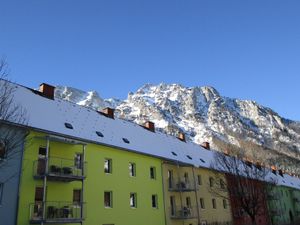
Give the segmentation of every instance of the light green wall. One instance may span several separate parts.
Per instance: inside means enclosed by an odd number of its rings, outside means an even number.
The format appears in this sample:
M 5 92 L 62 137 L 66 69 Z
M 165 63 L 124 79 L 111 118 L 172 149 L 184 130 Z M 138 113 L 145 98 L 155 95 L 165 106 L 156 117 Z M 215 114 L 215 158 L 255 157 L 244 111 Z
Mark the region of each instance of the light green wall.
M 87 174 L 84 185 L 84 202 L 86 202 L 86 216 L 85 225 L 100 225 L 104 224 L 125 225 L 165 225 L 161 171 L 161 160 L 150 157 L 108 147 L 92 144 L 88 144 L 86 148 Z M 39 146 L 46 146 L 46 141 L 34 137 L 43 135 L 32 132 L 29 137 L 24 156 L 23 167 L 23 173 L 21 179 L 21 190 L 18 220 L 18 225 L 29 225 L 29 204 L 34 202 L 35 186 L 42 186 L 42 181 L 33 180 L 33 161 L 37 160 Z M 67 183 L 61 182 L 53 182 L 49 181 L 47 185 L 47 201 L 63 201 L 72 202 L 73 193 L 73 189 L 81 189 L 81 182 L 75 181 Z M 82 146 L 50 142 L 50 157 L 52 156 L 73 159 L 76 152 L 82 152 Z M 113 207 L 110 209 L 104 209 L 104 191 L 113 191 Z M 112 158 L 112 174 L 104 174 L 104 158 Z M 129 196 L 130 192 L 137 192 L 137 208 L 133 209 L 129 207 Z M 136 177 L 130 177 L 128 167 L 130 161 L 136 163 Z M 151 195 L 155 193 L 158 197 L 158 209 L 153 209 L 151 203 Z M 150 167 L 156 167 L 156 180 L 150 179 Z

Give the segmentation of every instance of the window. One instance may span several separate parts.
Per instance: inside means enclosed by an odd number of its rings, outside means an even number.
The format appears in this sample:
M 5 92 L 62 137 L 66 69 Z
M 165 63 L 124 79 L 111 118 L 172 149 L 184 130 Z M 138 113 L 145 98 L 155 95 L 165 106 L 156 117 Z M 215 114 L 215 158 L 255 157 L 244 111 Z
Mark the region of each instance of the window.
M 201 157 L 200 160 L 202 163 L 205 163 L 205 159 L 204 161 Z
M 191 160 L 192 160 L 192 157 L 190 155 L 186 155 L 187 158 Z
M 227 203 L 226 199 L 223 199 L 223 208 L 226 209 L 227 209 Z
M 221 180 L 220 178 L 220 188 L 224 190 L 225 188 L 225 183 L 222 178 Z
M 122 138 L 123 142 L 129 144 L 131 142 L 126 138 Z
M 184 179 L 185 183 L 188 183 L 189 181 L 188 173 L 186 171 L 184 174 Z
M 64 123 L 65 127 L 69 129 L 73 129 L 73 128 L 72 124 L 68 123 Z
M 191 208 L 191 201 L 190 197 L 186 197 L 186 206 L 189 208 Z
M 131 177 L 135 177 L 136 175 L 136 167 L 135 163 L 129 163 L 129 174 Z
M 80 169 L 82 169 L 83 163 L 82 164 L 83 157 L 82 153 L 76 153 L 74 159 L 74 164 L 75 168 Z
M 81 203 L 81 190 L 79 189 L 75 190 L 73 190 L 73 204 L 76 205 L 80 205 Z
M 211 176 L 209 179 L 209 183 L 210 187 L 213 187 L 214 183 L 214 180 Z
M 157 195 L 152 195 L 152 199 L 151 197 L 152 201 L 152 208 L 158 208 L 158 202 Z
M 137 197 L 136 193 L 130 193 L 130 207 L 132 208 L 136 208 L 137 206 Z
M 103 137 L 105 136 L 101 133 L 103 132 L 97 131 L 96 131 L 97 136 L 102 137 Z
M 176 213 L 176 207 L 175 196 L 170 196 L 170 200 L 171 214 L 172 215 L 174 216 Z
M 202 180 L 201 175 L 196 176 L 198 177 L 198 185 L 202 185 Z
M 46 155 L 46 147 L 39 147 L 38 156 L 40 158 L 44 158 Z
M 5 158 L 6 154 L 6 145 L 4 141 L 5 140 L 0 140 L 0 160 Z
M 212 205 L 213 209 L 216 209 L 217 208 L 216 203 L 216 199 L 212 199 Z
M 156 179 L 156 168 L 154 167 L 150 167 L 150 178 L 152 179 Z
M 105 192 L 104 193 L 104 207 L 107 208 L 112 208 L 112 193 L 111 191 L 107 191 Z
M 172 153 L 171 151 L 172 155 L 177 156 L 177 154 L 176 153 L 172 151 Z
M 0 206 L 2 203 L 2 198 L 3 194 L 4 184 L 2 183 L 0 183 Z
M 205 209 L 205 205 L 204 200 L 203 198 L 200 198 L 200 205 L 201 209 Z
M 112 173 L 112 160 L 110 159 L 105 159 L 104 162 L 104 171 L 107 175 L 108 174 Z
M 42 202 L 43 200 L 43 187 L 36 187 L 35 190 L 35 201 L 38 202 Z
M 169 188 L 172 188 L 173 186 L 173 171 L 172 170 L 168 170 L 168 182 Z

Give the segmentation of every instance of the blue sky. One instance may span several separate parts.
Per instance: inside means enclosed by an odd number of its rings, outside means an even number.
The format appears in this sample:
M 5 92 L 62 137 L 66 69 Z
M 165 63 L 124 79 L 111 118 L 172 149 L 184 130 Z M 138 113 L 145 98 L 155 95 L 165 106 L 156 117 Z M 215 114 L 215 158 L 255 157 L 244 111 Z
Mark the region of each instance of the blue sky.
M 142 0 L 108 0 L 83 1 L 75 0 L 28 0 L 24 1 L 2 0 L 0 4 L 0 55 L 5 55 L 10 65 L 12 80 L 30 87 L 36 87 L 42 82 L 72 86 L 85 90 L 96 90 L 104 98 L 111 97 L 126 98 L 128 92 L 136 90 L 145 83 L 178 83 L 188 86 L 213 86 L 224 96 L 254 100 L 273 109 L 284 117 L 300 121 L 300 12 L 300 0 L 262 0 L 243 1 L 239 0 L 190 0 L 186 1 Z

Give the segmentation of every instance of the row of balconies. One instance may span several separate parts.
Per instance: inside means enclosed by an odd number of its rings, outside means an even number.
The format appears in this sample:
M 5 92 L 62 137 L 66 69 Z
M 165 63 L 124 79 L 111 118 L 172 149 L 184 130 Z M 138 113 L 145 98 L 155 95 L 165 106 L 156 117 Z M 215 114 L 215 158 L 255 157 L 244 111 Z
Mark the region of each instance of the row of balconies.
M 187 192 L 194 191 L 198 190 L 198 188 L 193 181 L 184 179 L 178 179 L 180 180 L 176 181 L 169 182 L 169 186 L 168 189 L 169 191 L 180 192 Z
M 170 214 L 170 218 L 173 219 L 190 219 L 197 218 L 197 207 L 188 207 L 182 206 L 184 207 L 171 207 L 169 210 Z

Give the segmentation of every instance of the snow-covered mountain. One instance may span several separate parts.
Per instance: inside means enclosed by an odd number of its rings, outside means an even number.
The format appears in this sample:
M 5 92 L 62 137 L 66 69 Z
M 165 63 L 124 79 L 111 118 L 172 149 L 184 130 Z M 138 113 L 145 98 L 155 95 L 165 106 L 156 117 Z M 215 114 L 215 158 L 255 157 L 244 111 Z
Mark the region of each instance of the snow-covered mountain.
M 292 171 L 296 172 L 295 166 L 300 158 L 300 123 L 282 118 L 276 112 L 253 101 L 234 99 L 221 96 L 213 87 L 193 87 L 189 88 L 176 84 L 162 84 L 156 85 L 146 84 L 134 93 L 129 93 L 128 98 L 124 100 L 112 99 L 102 99 L 96 91 L 85 92 L 71 87 L 57 86 L 55 95 L 57 97 L 99 110 L 105 107 L 111 107 L 116 109 L 116 116 L 142 125 L 147 120 L 154 122 L 157 129 L 172 135 L 176 135 L 180 132 L 184 132 L 187 139 L 199 144 L 205 141 L 209 141 L 214 149 L 223 150 L 227 148 L 238 148 L 247 149 L 251 158 L 266 159 L 275 158 L 275 163 L 279 166 Z

